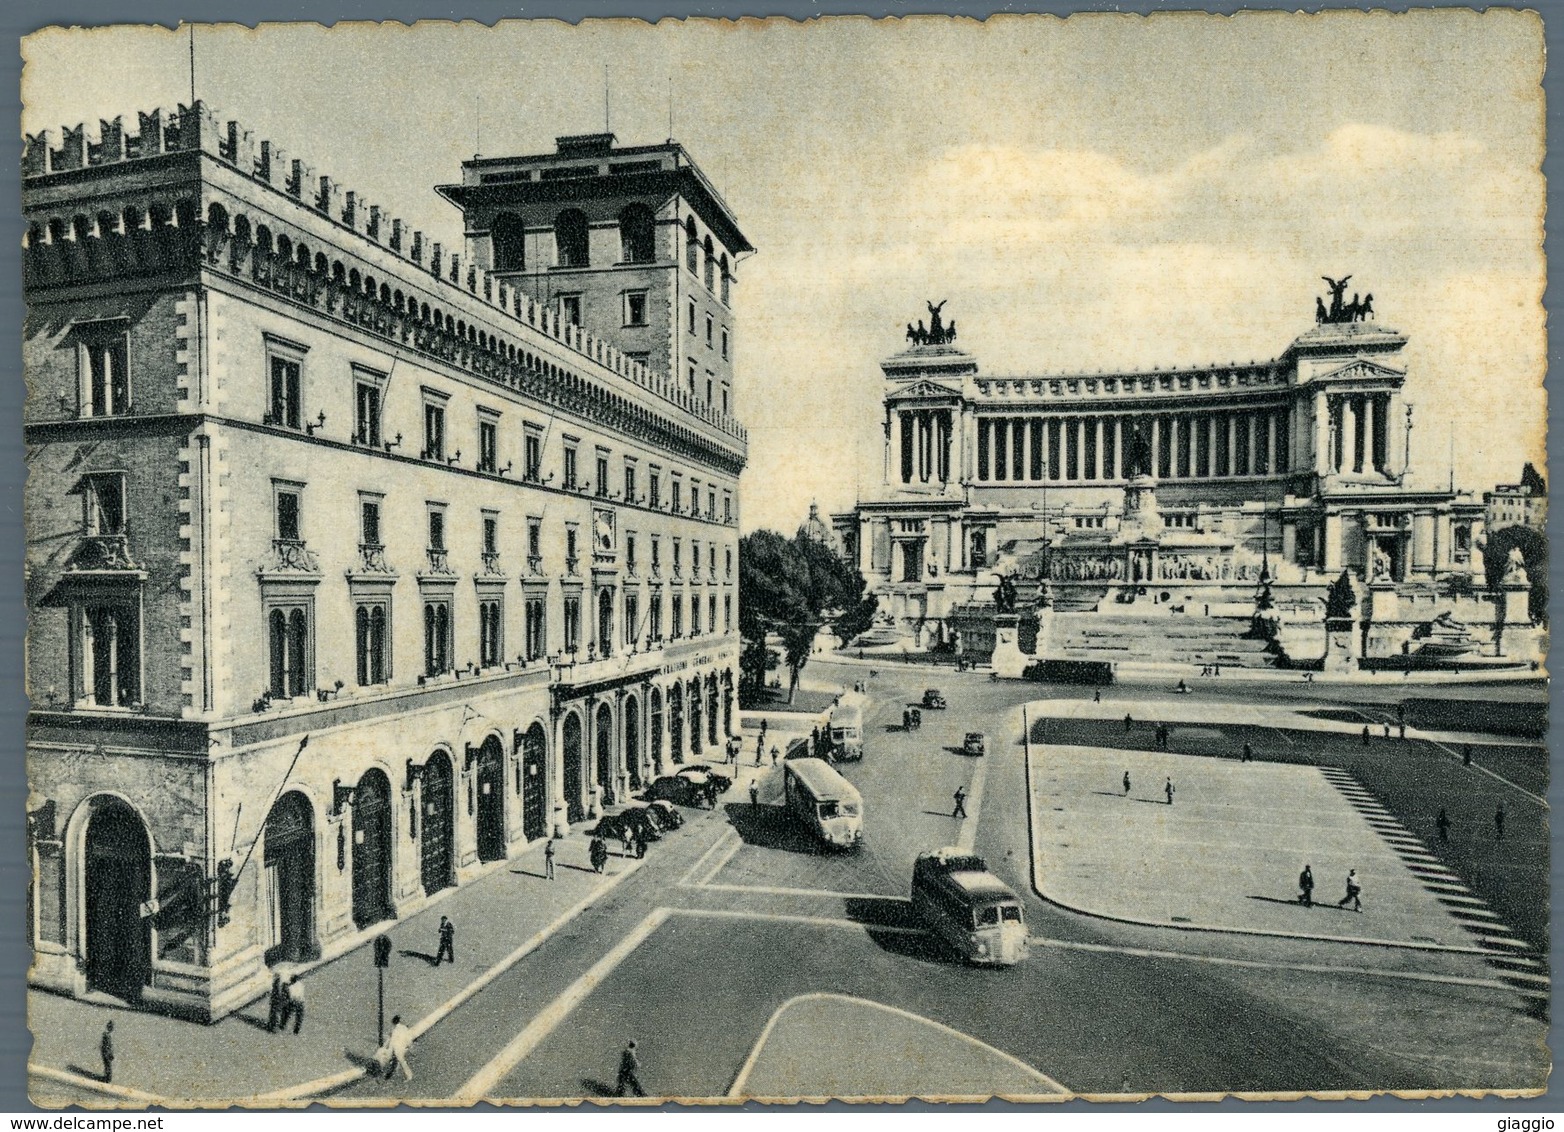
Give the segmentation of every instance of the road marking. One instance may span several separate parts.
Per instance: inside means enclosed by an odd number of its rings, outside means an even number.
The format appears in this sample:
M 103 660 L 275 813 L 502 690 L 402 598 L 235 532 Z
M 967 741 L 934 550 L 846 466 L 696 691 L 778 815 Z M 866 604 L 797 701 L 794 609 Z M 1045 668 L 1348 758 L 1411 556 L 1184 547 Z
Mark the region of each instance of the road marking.
M 731 825 L 726 828 L 721 836 L 710 845 L 690 867 L 681 879 L 679 883 L 683 885 L 691 884 L 694 876 L 711 855 L 732 838 L 737 836 L 736 831 Z
M 29 1064 L 26 1071 L 31 1076 L 53 1081 L 86 1091 L 120 1099 L 145 1104 L 168 1104 L 166 1098 L 129 1087 L 100 1081 L 86 1076 L 43 1065 Z
M 979 760 L 971 782 L 971 788 L 966 800 L 970 803 L 970 809 L 963 821 L 957 843 L 957 847 L 962 854 L 970 854 L 973 850 L 982 803 L 988 760 L 986 756 Z M 1026 719 L 1023 712 L 1023 724 Z
M 1441 974 L 1325 964 L 1292 963 L 1205 955 L 1136 947 L 1088 943 L 1029 936 L 1028 941 L 1031 946 L 1057 949 L 1116 954 L 1138 958 L 1178 960 L 1216 965 L 1318 974 L 1376 977 L 1503 990 L 1514 989 L 1500 980 Z
M 663 910 L 673 915 L 728 919 L 742 919 L 854 930 L 897 935 L 928 935 L 926 929 L 891 925 L 878 925 L 836 917 L 819 917 L 796 914 L 759 912 L 742 910 L 674 908 Z
M 782 1015 L 793 1006 L 810 1001 L 832 1001 L 873 1008 L 922 1024 L 1000 1058 L 1039 1082 L 1051 1093 L 1064 1097 L 1073 1096 L 1071 1091 L 1027 1063 L 972 1036 L 929 1018 L 897 1007 L 855 996 L 829 992 L 812 992 L 795 996 L 782 1004 L 771 1016 L 728 1092 L 728 1097 L 737 1099 L 745 1096 L 744 1087 L 765 1045 Z
M 785 896 L 824 897 L 847 899 L 880 900 L 901 900 L 901 896 L 888 896 L 884 894 L 857 892 L 846 892 L 808 888 L 795 888 L 711 883 L 704 882 L 697 884 L 683 884 L 682 887 L 699 888 L 710 890 Z
M 538 1014 L 525 1028 L 476 1074 L 457 1090 L 453 1098 L 455 1105 L 472 1104 L 489 1097 L 501 1081 L 540 1044 L 643 942 L 669 917 L 669 909 L 659 908 L 649 914 L 613 948 Z
M 412 1039 L 418 1038 L 520 961 L 536 950 L 555 934 L 630 876 L 644 863 L 644 859 L 628 859 L 624 869 L 590 892 L 565 912 L 492 966 L 449 999 L 408 1028 Z M 311 1081 L 251 1098 L 257 1102 L 283 1102 L 300 1100 L 339 1089 L 367 1075 L 367 1068 L 354 1067 Z
M 726 849 L 717 859 L 714 865 L 704 872 L 697 884 L 702 885 L 710 883 L 727 865 L 738 853 L 744 844 L 735 829 L 729 827 L 730 843 Z

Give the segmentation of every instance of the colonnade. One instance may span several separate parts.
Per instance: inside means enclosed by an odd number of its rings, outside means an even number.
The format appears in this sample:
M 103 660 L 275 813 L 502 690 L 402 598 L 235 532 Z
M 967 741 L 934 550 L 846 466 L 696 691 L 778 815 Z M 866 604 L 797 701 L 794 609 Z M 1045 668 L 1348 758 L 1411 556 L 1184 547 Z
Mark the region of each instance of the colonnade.
M 1162 479 L 1204 478 L 1274 474 L 1289 467 L 1289 418 L 1286 408 L 1274 407 L 1152 414 L 1036 415 L 981 416 L 976 419 L 975 478 L 981 482 L 1079 482 L 1124 479 L 1125 462 L 1137 422 L 1149 450 L 1152 473 Z
M 1323 394 L 1326 412 L 1317 412 L 1316 428 L 1325 431 L 1317 450 L 1329 456 L 1319 470 L 1340 473 L 1387 472 L 1390 464 L 1391 431 L 1390 414 L 1397 399 L 1391 392 L 1349 394 Z
M 890 411 L 889 432 L 886 454 L 886 478 L 888 482 L 908 483 L 949 482 L 951 475 L 951 452 L 954 429 L 952 409 L 927 409 L 897 410 Z

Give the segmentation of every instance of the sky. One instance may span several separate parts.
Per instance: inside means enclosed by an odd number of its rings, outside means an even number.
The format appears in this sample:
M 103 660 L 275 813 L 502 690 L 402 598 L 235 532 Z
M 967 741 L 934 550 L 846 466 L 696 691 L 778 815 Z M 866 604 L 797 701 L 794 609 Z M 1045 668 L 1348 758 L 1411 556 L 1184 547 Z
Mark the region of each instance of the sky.
M 197 26 L 195 83 L 201 99 L 447 245 L 461 244 L 460 215 L 432 192 L 472 156 L 552 151 L 555 136 L 610 127 L 624 145 L 678 138 L 721 190 L 758 252 L 740 265 L 735 290 L 736 410 L 750 431 L 749 465 L 741 485 L 743 527 L 794 530 L 814 500 L 829 513 L 880 486 L 884 382 L 877 363 L 902 348 L 905 326 L 940 300 L 985 374 L 1024 374 L 1272 359 L 1311 324 L 1323 276 L 1353 275 L 1350 291 L 1372 292 L 1380 323 L 1406 333 L 1413 484 L 1482 489 L 1518 479 L 1524 460 L 1542 464 L 1545 433 L 1542 28 L 1534 14 L 1448 10 L 1403 13 L 1079 15 L 948 19 L 561 23 Z M 24 134 L 189 101 L 188 36 L 159 27 L 46 30 L 23 40 Z

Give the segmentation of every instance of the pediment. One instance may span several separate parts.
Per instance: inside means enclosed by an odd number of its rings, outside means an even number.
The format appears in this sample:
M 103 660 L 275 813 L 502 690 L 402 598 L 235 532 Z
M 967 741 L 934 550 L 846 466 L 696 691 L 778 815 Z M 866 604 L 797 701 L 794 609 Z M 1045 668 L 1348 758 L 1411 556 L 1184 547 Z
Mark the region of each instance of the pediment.
M 961 390 L 928 380 L 918 380 L 889 394 L 887 400 L 893 402 L 908 400 L 947 399 L 959 399 Z
M 1345 363 L 1336 369 L 1320 375 L 1317 380 L 1338 380 L 1351 381 L 1374 380 L 1399 380 L 1406 376 L 1406 368 L 1387 365 L 1382 362 L 1359 356 Z

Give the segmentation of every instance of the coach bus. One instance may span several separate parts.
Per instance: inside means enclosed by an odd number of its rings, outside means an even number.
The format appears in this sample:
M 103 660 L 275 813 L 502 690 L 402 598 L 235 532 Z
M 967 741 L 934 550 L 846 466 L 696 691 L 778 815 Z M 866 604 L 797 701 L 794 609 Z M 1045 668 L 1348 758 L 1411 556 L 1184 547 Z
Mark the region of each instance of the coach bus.
M 793 759 L 784 763 L 784 790 L 788 808 L 811 833 L 829 846 L 840 848 L 855 848 L 862 839 L 862 801 L 858 790 L 823 760 L 814 758 Z
M 914 865 L 911 899 L 913 910 L 933 933 L 967 961 L 979 965 L 1011 966 L 1027 957 L 1029 951 L 1023 910 L 1016 894 L 987 868 L 984 860 L 949 847 L 919 856 Z
M 860 761 L 863 756 L 863 696 L 849 693 L 832 711 L 828 722 L 831 758 L 835 761 Z

